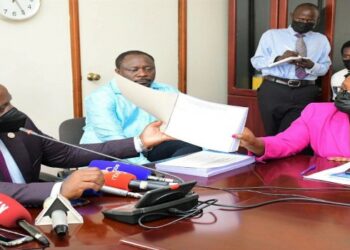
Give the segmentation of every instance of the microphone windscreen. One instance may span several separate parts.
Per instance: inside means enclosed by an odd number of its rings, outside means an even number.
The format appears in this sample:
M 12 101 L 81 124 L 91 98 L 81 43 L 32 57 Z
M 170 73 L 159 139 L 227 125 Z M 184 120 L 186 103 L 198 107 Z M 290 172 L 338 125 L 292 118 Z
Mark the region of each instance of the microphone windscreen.
M 129 192 L 129 188 L 128 186 L 131 180 L 135 180 L 137 178 L 133 175 L 128 173 L 117 171 L 113 171 L 104 174 L 105 184 L 107 186 L 108 186 L 125 190 L 128 190 Z
M 114 161 L 98 160 L 94 160 L 90 162 L 89 166 L 92 167 L 96 167 L 100 169 L 101 170 L 113 171 L 113 170 L 125 172 L 135 175 L 138 180 L 147 180 L 148 176 L 152 175 L 152 171 L 148 169 L 143 168 L 140 166 L 138 166 L 121 162 Z
M 31 223 L 32 219 L 31 215 L 27 209 L 26 209 L 19 203 L 15 200 L 8 196 L 4 194 L 0 193 L 0 225 L 9 228 L 17 227 L 17 221 L 22 219 L 27 221 Z

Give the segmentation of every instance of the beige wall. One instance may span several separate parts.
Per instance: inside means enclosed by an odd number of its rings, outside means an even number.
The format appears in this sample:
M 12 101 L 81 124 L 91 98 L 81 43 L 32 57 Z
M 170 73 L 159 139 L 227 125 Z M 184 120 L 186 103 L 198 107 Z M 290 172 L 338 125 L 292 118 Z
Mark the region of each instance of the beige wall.
M 42 130 L 56 137 L 59 123 L 63 120 L 73 116 L 72 81 L 70 52 L 69 19 L 68 0 L 41 0 L 42 5 L 37 15 L 27 21 L 15 22 L 0 19 L 1 40 L 0 47 L 0 82 L 8 86 L 13 95 L 14 103 L 22 110 L 29 114 Z M 188 94 L 210 101 L 226 103 L 227 95 L 227 0 L 188 0 Z M 82 18 L 90 21 L 89 26 L 95 25 L 98 29 L 104 29 L 119 36 L 132 37 L 132 46 L 136 47 L 135 38 L 139 40 L 141 49 L 149 50 L 156 57 L 158 73 L 157 80 L 177 85 L 177 31 L 177 2 L 173 0 L 168 4 L 164 4 L 165 0 L 86 0 L 81 2 L 90 1 L 97 9 L 100 4 L 113 9 L 114 4 L 118 4 L 118 11 L 109 11 L 106 15 L 110 16 L 114 15 L 117 24 L 115 29 L 97 23 L 87 15 Z M 121 43 L 115 43 L 115 52 L 127 49 L 127 40 L 123 39 Z M 135 36 L 135 28 L 127 28 L 129 23 L 134 26 L 139 24 L 139 34 Z M 145 22 L 142 16 L 147 15 L 155 16 Z M 148 29 L 152 22 L 156 23 L 155 27 L 163 28 Z M 104 64 L 112 70 L 110 61 Z M 125 8 L 125 13 L 120 11 L 120 7 Z M 158 14 L 164 12 L 171 13 L 166 15 Z M 163 36 L 170 40 L 159 39 Z M 117 25 L 125 27 L 121 30 Z M 83 30 L 88 31 L 88 25 Z M 108 36 L 101 38 L 109 40 Z M 145 38 L 148 43 L 142 43 Z M 105 14 L 98 12 L 101 17 Z M 172 32 L 170 35 L 164 31 Z M 148 27 L 143 29 L 143 24 Z
M 61 121 L 73 116 L 72 85 L 71 81 L 72 77 L 71 69 L 70 48 L 69 25 L 69 16 L 68 1 L 45 0 L 41 2 L 41 8 L 36 16 L 30 19 L 23 21 L 11 21 L 1 18 L 0 23 L 1 38 L 0 39 L 0 82 L 9 88 L 13 98 L 13 102 L 17 107 L 31 116 L 31 117 L 42 130 L 54 136 L 58 136 L 58 126 Z
M 188 83 L 187 93 L 202 99 L 220 103 L 227 104 L 227 55 L 228 5 L 228 0 L 188 0 L 188 77 L 187 75 Z

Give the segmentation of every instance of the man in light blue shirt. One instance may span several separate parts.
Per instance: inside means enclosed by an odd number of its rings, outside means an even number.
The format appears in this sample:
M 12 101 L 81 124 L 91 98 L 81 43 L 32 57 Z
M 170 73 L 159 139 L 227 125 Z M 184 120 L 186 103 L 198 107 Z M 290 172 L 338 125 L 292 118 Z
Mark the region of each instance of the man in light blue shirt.
M 309 3 L 305 3 L 297 6 L 292 14 L 292 23 L 287 29 L 273 29 L 269 30 L 262 35 L 257 49 L 255 55 L 251 58 L 251 62 L 254 68 L 262 72 L 264 79 L 263 83 L 258 91 L 258 101 L 262 119 L 264 124 L 266 135 L 274 135 L 285 130 L 295 119 L 299 117 L 302 110 L 309 103 L 315 101 L 318 95 L 318 87 L 314 84 L 317 77 L 326 74 L 331 63 L 329 56 L 330 48 L 329 42 L 325 36 L 317 32 L 312 31 L 318 22 L 319 18 L 319 12 L 316 5 Z M 287 58 L 301 56 L 304 58 L 270 67 L 269 65 Z
M 99 88 L 85 99 L 86 119 L 86 124 L 82 138 L 80 143 L 96 143 L 136 136 L 139 135 L 148 124 L 156 120 L 156 118 L 136 106 L 122 95 L 118 87 L 115 78 L 105 85 Z M 176 93 L 178 91 L 174 87 L 161 83 L 154 82 L 156 71 L 153 57 L 145 52 L 139 51 L 127 51 L 118 56 L 115 63 L 116 67 L 115 72 L 131 80 L 140 84 L 160 91 Z M 139 157 L 128 159 L 135 163 L 141 164 L 149 162 L 193 152 L 199 151 L 200 148 L 181 141 L 176 140 L 169 142 L 165 142 L 155 147 L 151 150 L 140 154 Z

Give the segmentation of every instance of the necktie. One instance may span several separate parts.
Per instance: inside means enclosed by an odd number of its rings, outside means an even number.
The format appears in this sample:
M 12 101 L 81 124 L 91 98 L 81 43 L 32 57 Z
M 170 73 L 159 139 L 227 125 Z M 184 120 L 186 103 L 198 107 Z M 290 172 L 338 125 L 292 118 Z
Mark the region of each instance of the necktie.
M 303 39 L 303 35 L 301 34 L 296 34 L 296 36 L 297 38 L 295 47 L 296 51 L 300 56 L 305 57 L 307 56 L 307 49 L 305 43 Z M 296 66 L 295 71 L 295 75 L 300 79 L 304 79 L 307 75 L 307 74 L 304 68 Z
M 12 180 L 9 173 L 8 168 L 3 155 L 1 151 L 0 152 L 0 171 L 3 177 L 3 181 L 6 182 L 12 182 Z

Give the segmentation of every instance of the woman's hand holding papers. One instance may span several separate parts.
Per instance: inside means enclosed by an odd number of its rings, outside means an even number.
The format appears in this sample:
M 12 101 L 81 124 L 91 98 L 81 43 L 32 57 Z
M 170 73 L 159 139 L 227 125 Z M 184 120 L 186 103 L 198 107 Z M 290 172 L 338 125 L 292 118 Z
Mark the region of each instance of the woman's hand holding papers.
M 265 150 L 265 146 L 263 140 L 259 138 L 256 138 L 254 134 L 248 128 L 244 128 L 244 130 L 242 134 L 240 134 L 232 135 L 232 137 L 240 140 L 240 146 L 245 148 L 249 151 L 253 153 L 257 156 L 260 156 L 264 154 Z

